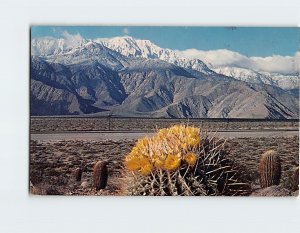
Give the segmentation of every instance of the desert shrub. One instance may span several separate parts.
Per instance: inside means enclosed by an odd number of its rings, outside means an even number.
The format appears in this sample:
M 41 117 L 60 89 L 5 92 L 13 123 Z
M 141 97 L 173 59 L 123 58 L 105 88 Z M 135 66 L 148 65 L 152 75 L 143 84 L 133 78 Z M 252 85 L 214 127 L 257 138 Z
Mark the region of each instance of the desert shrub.
M 281 176 L 281 180 L 280 182 L 284 188 L 291 190 L 289 191 L 294 191 L 298 190 L 299 178 L 296 173 L 297 173 L 297 169 L 293 168 L 285 172 L 285 176 Z
M 64 194 L 60 191 L 59 190 L 56 186 L 48 186 L 46 189 L 46 195 L 61 195 Z
M 40 170 L 31 168 L 30 171 L 30 181 L 34 184 L 38 184 L 42 182 L 43 180 L 43 170 Z
M 138 140 L 130 153 L 125 157 L 125 164 L 128 170 L 132 172 L 133 178 L 129 188 L 132 195 L 152 195 L 156 196 L 167 195 L 226 195 L 230 196 L 237 195 L 248 195 L 250 191 L 250 186 L 243 182 L 238 169 L 233 161 L 229 159 L 224 150 L 225 140 L 213 137 L 209 137 L 207 133 L 202 131 L 198 128 L 184 125 L 176 125 L 169 128 L 160 129 L 154 137 L 146 137 Z

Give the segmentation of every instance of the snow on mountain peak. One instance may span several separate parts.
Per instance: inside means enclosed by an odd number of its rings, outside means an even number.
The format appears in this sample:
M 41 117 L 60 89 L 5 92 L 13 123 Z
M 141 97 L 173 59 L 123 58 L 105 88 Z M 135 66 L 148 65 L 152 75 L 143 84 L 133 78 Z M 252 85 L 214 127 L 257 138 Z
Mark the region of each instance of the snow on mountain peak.
M 292 89 L 299 88 L 299 83 L 300 79 L 299 76 L 291 75 L 285 75 L 276 73 L 262 72 L 254 71 L 249 69 L 237 67 L 232 67 L 225 66 L 221 67 L 216 67 L 212 69 L 217 73 L 227 76 L 232 77 L 236 79 L 250 83 L 268 84 L 271 85 L 277 86 L 283 89 Z
M 191 59 L 183 57 L 179 55 L 174 51 L 170 49 L 165 49 L 160 47 L 148 40 L 136 39 L 132 37 L 126 36 L 124 37 L 115 37 L 108 40 L 98 39 L 97 42 L 101 43 L 105 46 L 122 54 L 129 57 L 141 57 L 151 59 L 158 59 L 163 60 L 176 65 L 180 66 L 184 68 L 193 69 L 206 74 L 210 74 L 215 73 L 207 67 L 205 63 L 198 59 Z
M 100 38 L 90 40 L 79 38 L 61 38 L 59 39 L 51 37 L 45 37 L 41 38 L 33 39 L 31 43 L 31 47 L 32 55 L 41 56 L 55 56 L 73 52 L 74 51 L 80 51 L 85 48 L 89 47 L 89 49 L 94 50 L 95 43 L 100 44 L 123 55 L 127 57 L 140 57 L 150 59 L 159 59 L 176 65 L 184 68 L 191 69 L 198 71 L 205 74 L 214 74 L 214 72 L 207 67 L 205 63 L 198 59 L 186 58 L 181 56 L 174 51 L 170 49 L 165 49 L 160 47 L 148 40 L 137 39 L 129 36 L 125 36 L 121 37 L 116 37 L 108 39 Z
M 159 58 L 158 54 L 162 49 L 154 44 L 148 40 L 142 40 L 133 38 L 133 37 L 126 36 L 124 37 L 115 37 L 111 39 L 107 40 L 95 40 L 98 42 L 126 56 L 131 56 L 149 58 Z
M 232 66 L 228 66 L 214 67 L 210 65 L 208 66 L 199 59 L 186 57 L 182 54 L 170 49 L 160 47 L 148 40 L 137 39 L 130 36 L 123 36 L 108 39 L 98 38 L 99 39 L 88 40 L 81 38 L 77 38 L 69 37 L 57 39 L 58 38 L 48 37 L 33 39 L 31 43 L 31 49 L 32 55 L 45 56 L 53 60 L 65 63 L 70 63 L 74 59 L 80 61 L 80 59 L 96 59 L 101 54 L 105 54 L 110 63 L 116 64 L 115 57 L 123 56 L 133 58 L 159 59 L 184 68 L 195 70 L 208 75 L 213 75 L 217 73 L 243 81 L 251 83 L 268 84 L 277 86 L 286 89 L 290 89 L 299 88 L 299 76 L 278 74 L 256 71 L 249 69 Z M 66 57 L 68 59 L 64 61 L 63 55 L 71 55 Z M 111 54 L 114 50 L 118 53 Z
M 35 55 L 37 56 L 44 55 L 42 56 L 56 55 L 64 53 L 69 51 L 86 43 L 89 40 L 82 39 L 76 38 L 78 39 L 66 38 L 42 37 L 44 38 L 40 38 L 32 39 L 31 42 L 31 55 Z

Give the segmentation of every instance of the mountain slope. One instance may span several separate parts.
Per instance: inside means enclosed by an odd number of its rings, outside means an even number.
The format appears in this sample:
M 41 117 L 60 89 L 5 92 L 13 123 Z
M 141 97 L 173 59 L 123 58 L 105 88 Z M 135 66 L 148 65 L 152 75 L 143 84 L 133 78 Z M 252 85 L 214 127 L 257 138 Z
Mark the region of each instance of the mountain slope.
M 296 75 L 285 75 L 274 73 L 262 72 L 258 72 L 251 70 L 243 68 L 235 67 L 220 67 L 212 69 L 216 72 L 220 74 L 235 78 L 236 79 L 251 83 L 264 84 L 274 85 L 283 89 L 290 90 L 292 89 L 299 88 L 299 83 L 300 77 Z
M 96 62 L 79 63 L 79 64 L 67 66 L 61 64 L 48 62 L 40 58 L 32 57 L 31 66 L 31 82 L 32 114 L 37 115 L 44 115 L 85 114 L 100 112 L 112 105 L 120 104 L 125 99 L 126 95 L 117 73 L 103 66 Z
M 88 41 L 79 45 L 80 46 L 57 51 L 57 53 L 43 54 L 31 57 L 31 115 L 58 115 L 81 114 L 131 116 L 180 117 L 261 118 L 299 118 L 298 98 L 294 96 L 287 91 L 272 85 L 263 85 L 241 81 L 211 71 L 205 64 L 199 70 L 186 67 L 169 61 L 177 55 L 170 55 L 172 51 L 165 50 L 145 42 L 148 47 L 145 51 L 139 47 L 125 50 L 137 55 L 124 54 L 120 53 L 116 50 L 108 48 L 103 44 L 92 41 Z M 165 55 L 170 52 L 168 59 L 158 59 L 155 54 Z M 198 64 L 203 64 L 200 60 Z
M 58 38 L 49 37 L 45 37 L 41 38 L 31 39 L 31 55 L 36 56 L 45 56 L 56 55 L 64 53 L 69 51 L 76 47 L 79 47 L 83 45 L 89 41 L 87 40 L 73 40 L 69 41 L 66 39 L 62 38 L 56 39 Z
M 225 82 L 218 81 L 218 82 L 203 80 L 176 75 L 170 77 L 159 75 L 155 70 L 145 75 L 143 72 L 131 72 L 129 73 L 124 72 L 120 74 L 123 84 L 130 77 L 131 82 L 136 84 L 124 102 L 119 106 L 113 110 L 115 115 L 143 115 L 177 117 L 207 117 L 230 118 L 296 118 L 298 115 L 298 104 L 297 99 L 279 88 L 275 90 L 271 85 L 264 89 L 260 85 L 251 86 L 239 81 Z
M 109 40 L 95 40 L 98 42 L 109 48 L 118 52 L 128 57 L 139 57 L 153 59 L 159 59 L 176 65 L 181 67 L 198 71 L 204 74 L 210 75 L 215 73 L 207 67 L 205 63 L 198 59 L 190 59 L 184 58 L 178 55 L 175 51 L 168 49 L 164 49 L 154 44 L 148 40 L 143 40 L 135 39 L 131 37 L 127 36 L 128 37 L 116 37 Z
M 219 74 L 239 80 L 251 83 L 275 85 L 286 90 L 299 89 L 299 76 L 293 75 L 284 75 L 275 73 L 261 72 L 257 72 L 252 70 L 236 67 L 225 67 L 209 68 L 205 63 L 198 59 L 192 59 L 183 57 L 179 55 L 173 50 L 161 48 L 148 40 L 142 40 L 131 38 L 133 37 L 117 37 L 107 40 L 96 40 L 100 43 L 128 57 L 140 57 L 154 59 L 159 59 L 190 70 L 195 75 L 197 75 L 196 71 L 200 72 L 202 76 L 204 74 L 221 79 L 225 77 L 216 75 Z
M 299 75 L 285 75 L 274 73 L 260 72 L 238 67 L 208 67 L 205 63 L 198 59 L 192 59 L 183 57 L 173 50 L 161 48 L 150 41 L 137 39 L 127 36 L 123 37 L 115 37 L 108 40 L 106 39 L 99 39 L 89 40 L 81 39 L 68 41 L 67 39 L 57 39 L 48 37 L 39 39 L 32 39 L 31 48 L 32 55 L 38 55 L 56 62 L 67 64 L 74 63 L 75 61 L 80 62 L 87 59 L 97 59 L 98 53 L 107 53 L 106 57 L 107 61 L 106 62 L 120 69 L 126 65 L 126 57 L 130 57 L 130 59 L 138 58 L 157 59 L 165 61 L 187 69 L 195 76 L 199 76 L 200 78 L 204 75 L 220 79 L 226 79 L 224 76 L 251 83 L 274 85 L 287 90 L 298 93 L 297 88 L 299 91 Z M 115 55 L 117 60 L 124 60 L 120 63 L 114 60 Z M 66 53 L 70 53 L 68 57 L 66 57 Z M 124 57 L 120 59 L 120 54 Z M 113 52 L 118 52 L 117 55 Z

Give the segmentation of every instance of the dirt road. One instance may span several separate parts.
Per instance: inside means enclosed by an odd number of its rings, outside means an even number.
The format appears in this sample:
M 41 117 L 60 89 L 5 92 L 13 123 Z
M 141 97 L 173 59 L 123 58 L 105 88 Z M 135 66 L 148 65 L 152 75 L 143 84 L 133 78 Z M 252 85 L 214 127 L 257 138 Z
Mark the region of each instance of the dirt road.
M 31 139 L 34 140 L 45 141 L 68 140 L 103 140 L 108 139 L 112 140 L 137 139 L 146 136 L 151 136 L 155 133 L 151 132 L 147 132 L 139 131 L 134 132 L 118 131 L 102 131 L 90 132 L 86 131 L 80 132 L 73 132 L 69 132 L 53 133 L 31 133 Z M 264 131 L 258 130 L 246 130 L 244 131 L 220 131 L 216 134 L 220 137 L 229 138 L 260 137 L 290 137 L 299 135 L 299 130 L 262 130 Z

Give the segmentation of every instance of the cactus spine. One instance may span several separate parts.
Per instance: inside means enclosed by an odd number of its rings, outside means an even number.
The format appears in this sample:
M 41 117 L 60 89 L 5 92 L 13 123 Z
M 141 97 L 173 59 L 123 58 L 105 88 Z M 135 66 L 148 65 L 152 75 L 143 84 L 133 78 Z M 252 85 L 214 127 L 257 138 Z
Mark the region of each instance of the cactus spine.
M 259 165 L 259 169 L 260 181 L 261 187 L 264 188 L 275 185 L 279 185 L 281 176 L 281 162 L 279 157 L 275 151 L 273 150 L 269 150 L 262 155 L 261 158 Z
M 250 187 L 240 179 L 238 170 L 232 161 L 227 158 L 224 150 L 225 140 L 214 138 L 209 138 L 206 133 L 201 132 L 199 128 L 181 125 L 176 125 L 170 128 L 158 130 L 158 134 L 151 138 L 146 137 L 139 140 L 136 145 L 126 157 L 125 162 L 127 169 L 132 172 L 133 178 L 129 188 L 130 192 L 134 195 L 172 196 L 175 195 L 193 196 L 208 195 L 225 195 L 229 196 L 238 195 L 247 195 L 250 191 Z
M 99 161 L 94 165 L 93 170 L 93 184 L 94 188 L 98 191 L 98 190 L 103 189 L 105 188 L 107 184 L 108 174 L 107 163 L 105 162 Z

